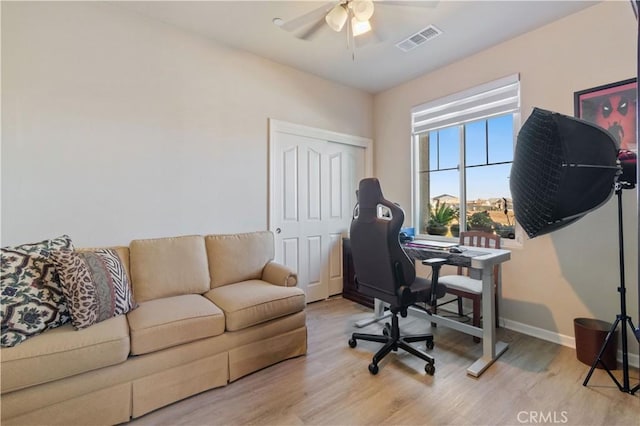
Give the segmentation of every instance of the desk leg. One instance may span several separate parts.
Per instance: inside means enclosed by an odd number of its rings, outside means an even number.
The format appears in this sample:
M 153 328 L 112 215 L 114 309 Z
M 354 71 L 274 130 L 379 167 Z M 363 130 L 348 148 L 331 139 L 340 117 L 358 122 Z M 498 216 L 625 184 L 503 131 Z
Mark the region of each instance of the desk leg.
M 509 346 L 505 343 L 496 341 L 496 322 L 494 317 L 495 311 L 495 293 L 493 273 L 493 266 L 488 266 L 483 268 L 482 279 L 482 295 L 483 333 L 483 356 L 471 365 L 467 370 L 468 374 L 475 377 L 479 377 Z
M 356 328 L 362 328 L 366 326 L 380 321 L 391 316 L 391 312 L 389 311 L 385 313 L 384 311 L 385 303 L 375 297 L 374 302 L 374 314 L 372 318 L 362 320 L 355 323 Z

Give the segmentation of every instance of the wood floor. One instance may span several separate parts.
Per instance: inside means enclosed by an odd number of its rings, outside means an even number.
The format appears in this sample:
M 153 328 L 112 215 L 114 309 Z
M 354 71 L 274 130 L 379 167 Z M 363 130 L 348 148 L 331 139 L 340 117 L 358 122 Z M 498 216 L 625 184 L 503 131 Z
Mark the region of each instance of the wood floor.
M 574 350 L 504 329 L 498 329 L 500 339 L 509 343 L 509 350 L 478 379 L 466 375 L 466 368 L 481 355 L 481 344 L 474 344 L 471 337 L 443 327 L 434 330 L 436 347 L 431 352 L 436 359 L 436 371 L 433 377 L 424 374 L 424 362 L 404 352 L 392 353 L 382 362 L 377 376 L 372 376 L 367 369 L 371 357 L 381 344 L 359 341 L 356 349 L 350 349 L 347 343 L 355 321 L 366 318 L 372 313 L 366 308 L 340 297 L 307 305 L 308 354 L 259 371 L 221 388 L 202 393 L 151 413 L 130 423 L 137 425 L 405 425 L 504 425 L 537 424 L 594 425 L 640 425 L 640 396 L 621 393 L 604 371 L 596 370 L 587 387 L 581 386 L 589 367 L 577 361 Z M 427 325 L 423 320 L 409 317 L 400 321 L 401 330 L 415 333 L 424 332 Z M 379 333 L 382 325 L 375 324 L 358 331 Z M 638 369 L 631 369 L 632 385 L 638 382 Z

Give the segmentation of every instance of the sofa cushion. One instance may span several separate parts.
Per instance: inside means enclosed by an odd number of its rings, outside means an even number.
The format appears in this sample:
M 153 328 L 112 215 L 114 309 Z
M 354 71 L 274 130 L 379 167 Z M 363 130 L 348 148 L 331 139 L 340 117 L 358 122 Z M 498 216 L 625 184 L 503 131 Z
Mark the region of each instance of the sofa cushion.
M 224 311 L 227 330 L 232 331 L 240 330 L 258 324 L 304 310 L 305 306 L 305 296 L 303 291 L 296 287 L 285 287 L 270 284 L 260 280 L 251 280 L 215 288 L 203 295 L 211 300 Z
M 130 263 L 135 299 L 140 302 L 171 296 L 187 294 L 202 294 L 210 288 L 210 283 L 207 256 L 203 236 L 184 236 L 179 237 L 139 240 L 132 241 L 130 245 Z
M 134 300 L 128 278 L 123 265 L 118 255 L 114 250 L 106 249 L 99 249 L 92 252 L 77 252 L 69 250 L 57 250 L 51 252 L 51 259 L 59 273 L 63 291 L 70 311 L 74 327 L 78 329 L 85 328 L 91 325 L 128 312 L 137 306 Z
M 60 285 L 59 278 L 55 268 L 49 258 L 49 251 L 59 249 L 73 249 L 71 239 L 65 235 L 54 239 L 31 244 L 2 248 L 0 253 L 1 265 L 0 277 L 1 299 L 1 347 L 8 347 L 14 346 L 30 337 L 37 335 L 47 329 L 58 327 L 69 321 L 70 317 Z
M 118 316 L 81 330 L 76 330 L 69 324 L 43 333 L 13 348 L 5 348 L 1 350 L 2 362 L 1 377 L 3 393 L 63 378 L 117 364 L 125 361 L 129 353 L 129 332 L 126 316 Z
M 205 239 L 211 280 L 211 288 L 253 279 L 260 279 L 265 265 L 274 258 L 274 240 L 273 235 L 269 230 L 251 233 L 224 235 L 206 235 Z
M 131 331 L 131 354 L 136 355 L 148 353 L 208 337 L 219 335 L 224 332 L 225 322 L 222 310 L 201 295 L 192 294 L 169 297 L 140 303 L 138 308 L 127 314 Z

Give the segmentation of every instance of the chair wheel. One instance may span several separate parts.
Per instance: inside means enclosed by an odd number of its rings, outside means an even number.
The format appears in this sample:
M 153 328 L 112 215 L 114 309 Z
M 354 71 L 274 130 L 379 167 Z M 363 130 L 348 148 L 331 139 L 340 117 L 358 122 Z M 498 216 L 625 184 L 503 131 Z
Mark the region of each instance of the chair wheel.
M 426 347 L 428 350 L 432 350 L 434 347 L 434 342 L 432 340 L 428 340 L 426 343 Z
M 384 336 L 389 336 L 390 334 L 391 325 L 389 323 L 385 323 L 385 325 L 382 332 Z
M 435 372 L 435 366 L 432 364 L 429 363 L 425 365 L 425 372 L 429 375 L 433 376 Z
M 378 373 L 379 369 L 377 365 L 378 364 L 371 363 L 368 367 L 369 371 L 372 375 L 376 375 Z
M 351 348 L 355 348 L 357 345 L 357 341 L 355 339 L 351 338 L 352 339 L 349 339 L 348 343 Z

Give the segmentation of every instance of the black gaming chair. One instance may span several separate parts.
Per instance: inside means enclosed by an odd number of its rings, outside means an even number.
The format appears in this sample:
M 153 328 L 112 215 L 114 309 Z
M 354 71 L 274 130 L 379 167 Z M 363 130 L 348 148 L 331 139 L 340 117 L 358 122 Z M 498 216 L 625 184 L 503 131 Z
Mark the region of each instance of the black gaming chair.
M 431 259 L 425 263 L 434 267 L 431 281 L 417 277 L 413 261 L 407 256 L 399 242 L 399 232 L 404 220 L 404 212 L 399 206 L 385 199 L 382 194 L 379 182 L 375 177 L 360 180 L 358 194 L 358 203 L 355 208 L 350 230 L 351 247 L 357 285 L 360 292 L 388 303 L 392 314 L 392 324 L 386 324 L 382 335 L 354 333 L 349 341 L 350 347 L 355 347 L 358 340 L 374 341 L 386 344 L 374 356 L 369 368 L 370 373 L 375 375 L 378 371 L 378 364 L 387 354 L 400 348 L 426 361 L 425 372 L 433 376 L 435 370 L 433 356 L 408 344 L 413 342 L 426 341 L 427 349 L 433 349 L 433 336 L 429 334 L 400 336 L 398 321 L 398 312 L 403 317 L 407 317 L 407 308 L 417 302 L 425 302 L 434 307 L 437 299 L 443 297 L 447 287 L 437 284 L 439 270 L 445 259 Z M 432 292 L 433 287 L 438 291 Z

